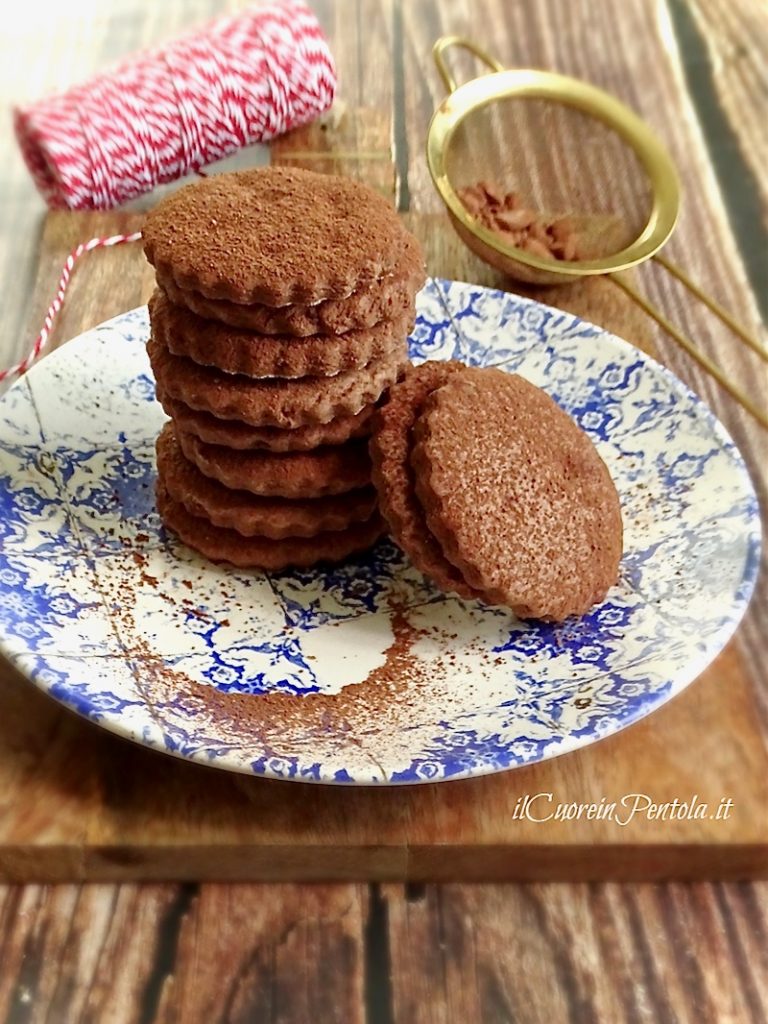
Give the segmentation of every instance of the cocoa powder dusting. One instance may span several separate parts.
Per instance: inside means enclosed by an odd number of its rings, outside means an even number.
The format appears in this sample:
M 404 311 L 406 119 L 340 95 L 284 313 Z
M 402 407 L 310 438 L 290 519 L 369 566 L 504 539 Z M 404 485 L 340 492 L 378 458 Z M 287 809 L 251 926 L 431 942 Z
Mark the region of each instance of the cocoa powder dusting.
M 419 671 L 423 664 L 412 656 L 412 646 L 423 633 L 411 625 L 403 613 L 397 611 L 392 620 L 394 640 L 384 653 L 385 661 L 360 682 L 348 685 L 336 694 L 309 693 L 302 696 L 277 693 L 260 694 L 224 693 L 195 681 L 150 655 L 146 661 L 151 667 L 151 691 L 154 701 L 165 702 L 180 698 L 193 698 L 201 701 L 215 713 L 216 718 L 237 723 L 265 740 L 272 730 L 279 730 L 282 739 L 286 728 L 295 729 L 308 736 L 330 731 L 345 733 L 355 724 L 370 719 L 370 725 L 395 701 L 401 706 L 406 705 L 423 680 Z
M 468 692 L 497 659 L 474 642 L 459 643 L 460 655 L 471 657 L 471 680 L 450 647 L 457 634 L 442 606 L 390 607 L 391 643 L 381 654 L 382 662 L 360 681 L 347 684 L 336 693 L 250 693 L 224 691 L 196 678 L 173 663 L 194 652 L 190 647 L 185 621 L 195 618 L 208 630 L 230 627 L 231 616 L 219 619 L 195 599 L 196 578 L 179 580 L 191 597 L 166 587 L 147 571 L 152 563 L 150 555 L 135 553 L 136 575 L 102 581 L 103 595 L 138 686 L 164 735 L 203 753 L 208 747 L 224 751 L 230 746 L 251 757 L 296 757 L 305 764 L 337 758 L 346 766 L 352 757 L 377 768 L 376 775 L 385 774 L 381 763 L 390 762 L 393 745 L 405 748 L 413 742 L 411 729 L 430 725 L 467 708 Z M 168 608 L 168 621 L 177 646 L 166 646 L 162 657 L 156 646 L 163 632 L 152 635 L 137 617 L 150 587 L 153 603 L 160 599 Z M 220 581 L 221 596 L 237 601 L 225 576 Z M 287 624 L 284 633 L 302 635 L 299 629 Z

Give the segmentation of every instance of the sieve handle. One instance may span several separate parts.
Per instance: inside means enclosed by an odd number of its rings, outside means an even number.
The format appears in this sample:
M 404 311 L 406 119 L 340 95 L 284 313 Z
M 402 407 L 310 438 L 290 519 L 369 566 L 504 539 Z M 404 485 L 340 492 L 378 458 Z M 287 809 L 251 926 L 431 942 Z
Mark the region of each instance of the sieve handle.
M 685 352 L 719 383 L 731 396 L 765 428 L 768 429 L 768 415 L 731 381 L 729 377 L 663 314 L 620 274 L 615 273 L 610 275 L 611 280 L 619 287 L 647 314 L 681 346 Z M 703 300 L 719 317 L 721 308 L 707 297 Z M 684 275 L 679 278 L 685 285 L 690 284 Z M 760 346 L 760 354 L 766 359 L 765 352 Z M 693 285 L 692 292 L 699 294 L 697 287 Z M 670 271 L 677 277 L 676 268 Z
M 652 258 L 678 280 L 713 313 L 738 336 L 740 340 L 761 358 L 768 363 L 768 350 L 755 338 L 719 303 L 701 288 L 679 267 L 658 253 Z
M 453 35 L 440 37 L 435 43 L 432 50 L 434 62 L 449 94 L 457 89 L 458 83 L 449 70 L 443 55 L 449 49 L 453 47 L 461 48 L 470 52 L 489 68 L 492 72 L 502 72 L 506 68 L 472 41 L 464 37 Z

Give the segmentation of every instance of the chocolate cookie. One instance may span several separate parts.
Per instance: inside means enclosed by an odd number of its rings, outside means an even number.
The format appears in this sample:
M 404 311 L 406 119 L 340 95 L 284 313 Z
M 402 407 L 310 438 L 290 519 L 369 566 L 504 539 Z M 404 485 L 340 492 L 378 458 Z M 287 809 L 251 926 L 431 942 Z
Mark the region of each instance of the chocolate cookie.
M 289 430 L 272 427 L 255 427 L 237 421 L 221 419 L 207 412 L 192 409 L 181 402 L 167 397 L 158 388 L 157 397 L 166 412 L 184 432 L 191 433 L 208 443 L 239 450 L 259 449 L 275 452 L 283 452 L 309 450 L 325 445 L 337 445 L 352 439 L 366 437 L 370 434 L 374 405 L 368 405 L 355 415 L 336 418 L 325 424 L 308 425 Z
M 370 462 L 366 441 L 352 441 L 342 445 L 321 447 L 310 451 L 279 453 L 233 450 L 205 443 L 195 436 L 177 429 L 176 434 L 182 452 L 205 475 L 219 481 L 227 487 L 245 490 L 260 496 L 277 496 L 289 498 L 311 498 L 344 493 L 370 484 Z
M 300 337 L 317 334 L 341 334 L 351 330 L 369 328 L 383 320 L 395 320 L 411 314 L 414 308 L 414 298 L 425 282 L 424 258 L 420 246 L 413 236 L 406 234 L 401 243 L 397 263 L 390 274 L 360 287 L 350 296 L 340 299 L 327 299 L 314 304 L 295 304 L 279 307 L 256 304 L 241 304 L 223 300 L 209 299 L 197 291 L 179 288 L 170 274 L 157 270 L 157 282 L 174 304 L 188 308 L 201 317 L 264 334 L 285 334 Z
M 239 420 L 252 425 L 291 429 L 311 424 L 326 423 L 337 417 L 354 415 L 367 405 L 376 402 L 386 388 L 398 378 L 407 361 L 404 352 L 331 377 L 306 377 L 289 380 L 274 378 L 261 379 L 229 374 L 199 365 L 189 358 L 173 355 L 157 338 L 151 337 L 147 347 L 152 368 L 159 388 L 166 396 L 183 402 L 191 408 L 206 411 L 223 419 Z
M 261 537 L 245 537 L 237 531 L 216 526 L 206 519 L 190 514 L 183 504 L 171 498 L 163 484 L 159 480 L 156 492 L 158 511 L 165 527 L 174 533 L 188 546 L 214 562 L 227 562 L 239 567 L 276 571 L 292 567 L 306 568 L 324 562 L 338 562 L 349 556 L 363 551 L 374 544 L 383 533 L 383 522 L 377 513 L 365 522 L 355 524 L 343 530 L 320 533 L 313 537 L 294 537 L 277 540 Z
M 203 319 L 185 308 L 174 305 L 159 289 L 149 301 L 149 314 L 152 333 L 171 353 L 190 358 L 199 364 L 211 366 L 228 373 L 259 377 L 298 378 L 308 376 L 325 376 L 365 366 L 372 361 L 407 355 L 407 339 L 413 325 L 413 316 L 404 315 L 397 320 L 382 321 L 374 327 L 349 332 L 339 336 L 317 335 L 300 338 L 283 335 L 262 335 Z
M 411 458 L 416 488 L 429 528 L 449 560 L 459 568 L 466 581 L 490 602 L 509 606 L 521 617 L 557 621 L 586 612 L 616 582 L 622 550 L 622 524 L 619 499 L 610 474 L 589 438 L 548 395 L 522 378 L 499 370 L 467 368 L 431 394 L 415 424 Z
M 196 290 L 208 298 L 278 306 L 342 298 L 392 272 L 405 234 L 394 208 L 381 194 L 351 179 L 294 168 L 268 167 L 206 177 L 173 193 L 150 211 L 142 231 L 146 258 L 165 275 L 170 275 L 181 288 Z
M 446 559 L 439 545 L 428 529 L 424 513 L 414 490 L 414 477 L 410 462 L 413 427 L 429 394 L 467 369 L 462 363 L 429 361 L 409 368 L 402 380 L 391 388 L 386 402 L 375 415 L 370 446 L 373 480 L 379 493 L 381 510 L 393 537 L 417 568 L 442 588 L 470 598 L 479 596 L 466 582 L 458 569 Z
M 171 424 L 166 424 L 156 442 L 158 476 L 171 498 L 182 503 L 189 513 L 206 519 L 217 526 L 233 529 L 245 536 L 260 536 L 275 539 L 290 537 L 311 537 L 323 532 L 341 530 L 355 523 L 370 519 L 376 508 L 376 491 L 371 485 L 342 494 L 311 499 L 293 499 L 258 497 L 247 491 L 228 488 L 203 474 L 183 454 Z

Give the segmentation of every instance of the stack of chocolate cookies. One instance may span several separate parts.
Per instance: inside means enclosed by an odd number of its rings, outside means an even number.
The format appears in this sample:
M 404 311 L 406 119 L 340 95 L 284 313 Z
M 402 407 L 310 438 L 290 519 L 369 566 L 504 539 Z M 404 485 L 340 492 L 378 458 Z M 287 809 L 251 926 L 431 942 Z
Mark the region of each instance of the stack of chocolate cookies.
M 374 409 L 407 365 L 407 341 L 415 316 L 415 296 L 425 280 L 421 249 L 383 197 L 355 181 L 295 169 L 267 168 L 208 178 L 178 191 L 150 212 L 143 232 L 146 257 L 155 266 L 158 288 L 150 302 L 151 335 L 148 346 L 159 398 L 171 419 L 158 438 L 158 509 L 165 524 L 190 546 L 213 560 L 272 570 L 341 559 L 371 545 L 384 530 L 371 477 L 368 443 Z

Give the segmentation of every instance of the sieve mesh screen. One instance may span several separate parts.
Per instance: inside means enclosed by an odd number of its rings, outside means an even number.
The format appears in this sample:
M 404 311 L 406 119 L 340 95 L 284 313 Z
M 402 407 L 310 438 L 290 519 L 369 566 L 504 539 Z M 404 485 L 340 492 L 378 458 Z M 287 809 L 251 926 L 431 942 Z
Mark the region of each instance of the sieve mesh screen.
M 456 192 L 481 182 L 492 183 L 501 194 L 515 192 L 518 198 L 517 206 L 535 211 L 545 223 L 566 216 L 572 219 L 578 241 L 577 259 L 589 259 L 612 255 L 632 243 L 641 233 L 648 220 L 653 198 L 648 176 L 639 158 L 619 133 L 596 118 L 559 102 L 508 96 L 468 111 L 454 131 L 445 154 L 447 175 Z

